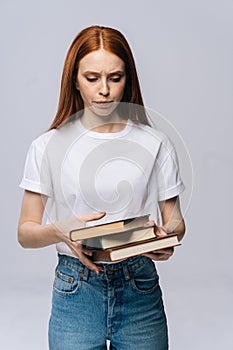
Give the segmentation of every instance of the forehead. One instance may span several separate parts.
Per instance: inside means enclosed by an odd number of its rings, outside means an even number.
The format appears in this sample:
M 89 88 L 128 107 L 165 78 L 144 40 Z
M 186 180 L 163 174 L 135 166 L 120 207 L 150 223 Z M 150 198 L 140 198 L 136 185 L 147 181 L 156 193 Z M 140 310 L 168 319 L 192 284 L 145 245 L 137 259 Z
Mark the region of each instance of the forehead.
M 92 52 L 88 54 L 81 59 L 79 63 L 79 70 L 84 71 L 93 71 L 98 72 L 105 71 L 124 70 L 124 65 L 125 67 L 123 60 L 118 56 L 110 52 L 103 49 L 101 49 Z

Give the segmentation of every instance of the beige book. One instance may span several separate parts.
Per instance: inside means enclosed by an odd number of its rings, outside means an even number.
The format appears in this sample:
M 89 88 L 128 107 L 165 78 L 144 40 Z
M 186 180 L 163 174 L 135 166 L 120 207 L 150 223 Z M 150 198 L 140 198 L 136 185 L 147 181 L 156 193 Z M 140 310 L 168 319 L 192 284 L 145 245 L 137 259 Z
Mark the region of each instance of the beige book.
M 83 240 L 101 236 L 101 237 L 119 233 L 130 231 L 138 231 L 146 228 L 144 226 L 149 220 L 149 215 L 143 215 L 145 216 L 141 216 L 122 220 L 106 223 L 99 225 L 92 226 L 88 226 L 83 228 L 80 228 L 70 231 L 70 239 L 73 241 Z

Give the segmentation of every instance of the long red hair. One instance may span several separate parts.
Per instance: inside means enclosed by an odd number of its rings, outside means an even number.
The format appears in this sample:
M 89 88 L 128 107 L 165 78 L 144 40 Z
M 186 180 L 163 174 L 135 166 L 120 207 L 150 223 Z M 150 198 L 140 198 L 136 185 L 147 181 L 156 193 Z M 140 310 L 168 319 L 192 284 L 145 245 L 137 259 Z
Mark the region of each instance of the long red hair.
M 135 122 L 149 125 L 149 121 L 145 112 L 138 78 L 133 55 L 128 43 L 122 33 L 115 29 L 101 26 L 92 26 L 83 30 L 76 36 L 69 49 L 65 60 L 61 83 L 60 94 L 57 113 L 49 129 L 50 130 L 58 127 L 66 121 L 73 115 L 78 112 L 83 110 L 84 106 L 82 98 L 75 86 L 75 81 L 77 74 L 79 63 L 82 58 L 89 53 L 102 48 L 116 55 L 122 59 L 125 64 L 126 76 L 126 84 L 124 94 L 121 102 L 125 102 L 130 103 L 128 110 L 128 117 Z M 126 112 L 127 108 L 123 107 L 124 112 Z M 138 105 L 143 107 L 138 109 Z M 121 105 L 126 105 L 126 103 Z

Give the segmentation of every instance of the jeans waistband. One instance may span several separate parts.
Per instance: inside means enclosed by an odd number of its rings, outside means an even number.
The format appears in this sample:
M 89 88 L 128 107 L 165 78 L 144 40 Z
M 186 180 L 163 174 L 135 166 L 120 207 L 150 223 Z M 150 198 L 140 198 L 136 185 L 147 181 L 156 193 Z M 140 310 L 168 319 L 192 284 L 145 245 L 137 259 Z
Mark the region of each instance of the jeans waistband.
M 120 262 L 116 263 L 105 264 L 101 263 L 102 264 L 95 264 L 102 267 L 104 273 L 108 274 L 117 271 L 122 271 L 124 274 L 126 279 L 130 279 L 131 273 L 132 272 L 136 270 L 142 266 L 150 260 L 150 259 L 144 256 L 136 256 L 124 260 Z M 59 264 L 61 264 L 65 265 L 74 270 L 80 272 L 84 280 L 87 280 L 89 275 L 92 274 L 97 275 L 93 271 L 88 268 L 77 258 L 71 256 L 65 255 L 58 253 Z

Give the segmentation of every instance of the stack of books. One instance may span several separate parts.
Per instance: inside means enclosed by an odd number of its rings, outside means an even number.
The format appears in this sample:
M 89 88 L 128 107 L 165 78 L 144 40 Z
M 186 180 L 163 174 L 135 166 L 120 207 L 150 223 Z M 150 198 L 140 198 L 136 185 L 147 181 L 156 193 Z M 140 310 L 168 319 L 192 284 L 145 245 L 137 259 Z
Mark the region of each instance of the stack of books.
M 73 241 L 82 241 L 83 246 L 93 251 L 93 260 L 95 260 L 95 255 L 98 256 L 98 260 L 109 261 L 115 261 L 161 249 L 180 245 L 177 234 L 170 234 L 164 237 L 156 237 L 154 231 L 155 225 L 148 226 L 149 215 L 137 217 L 128 219 L 106 223 L 99 225 L 88 227 L 80 228 L 70 231 L 70 239 Z

